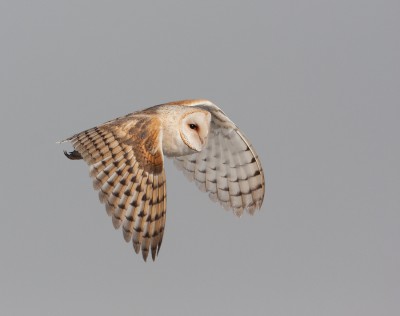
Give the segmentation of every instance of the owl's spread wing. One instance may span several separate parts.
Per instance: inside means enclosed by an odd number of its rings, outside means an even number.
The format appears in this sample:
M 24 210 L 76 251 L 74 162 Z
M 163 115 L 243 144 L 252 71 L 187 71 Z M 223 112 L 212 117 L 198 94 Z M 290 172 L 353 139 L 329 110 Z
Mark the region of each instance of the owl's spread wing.
M 94 188 L 99 191 L 99 195 L 101 202 L 105 203 L 108 215 L 112 216 L 112 221 L 115 228 L 122 227 L 124 237 L 127 242 L 132 240 L 134 249 L 138 254 L 141 248 L 144 260 L 146 260 L 150 249 L 153 261 L 161 246 L 166 216 L 166 182 L 163 164 L 163 155 L 161 146 L 160 123 L 158 118 L 135 114 L 111 121 L 99 126 L 77 134 L 67 139 L 73 145 L 75 156 L 80 154 L 90 167 L 90 174 L 93 179 Z
M 201 191 L 209 192 L 209 196 L 213 201 L 217 201 L 226 209 L 232 209 L 236 215 L 240 216 L 246 208 L 251 215 L 262 206 L 265 190 L 265 185 L 264 176 L 261 164 L 255 151 L 251 144 L 235 125 L 218 107 L 213 104 L 195 106 L 209 111 L 212 115 L 211 126 L 208 138 L 207 146 L 201 152 L 175 158 L 175 164 L 178 168 L 183 170 L 188 179 L 193 180 Z

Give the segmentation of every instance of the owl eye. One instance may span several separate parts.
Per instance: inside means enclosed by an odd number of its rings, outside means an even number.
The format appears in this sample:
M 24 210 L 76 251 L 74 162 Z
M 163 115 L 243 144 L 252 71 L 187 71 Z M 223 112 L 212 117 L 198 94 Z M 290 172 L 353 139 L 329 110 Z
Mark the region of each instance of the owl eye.
M 197 130 L 198 126 L 195 124 L 189 124 L 189 127 L 192 129 Z

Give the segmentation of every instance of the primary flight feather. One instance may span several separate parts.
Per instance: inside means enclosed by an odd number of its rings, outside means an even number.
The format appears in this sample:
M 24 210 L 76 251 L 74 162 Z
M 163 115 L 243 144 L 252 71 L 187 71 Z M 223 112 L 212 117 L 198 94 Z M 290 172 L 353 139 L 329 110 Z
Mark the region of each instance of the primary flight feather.
M 166 181 L 164 169 L 164 156 L 175 158 L 175 164 L 203 191 L 208 192 L 211 199 L 219 202 L 225 209 L 232 209 L 239 217 L 245 209 L 251 214 L 262 206 L 265 190 L 264 174 L 256 152 L 250 143 L 231 120 L 215 105 L 207 100 L 183 100 L 155 106 L 123 116 L 77 134 L 64 140 L 70 142 L 75 149 L 69 153 L 63 152 L 71 160 L 84 159 L 90 167 L 90 174 L 93 179 L 94 188 L 99 191 L 100 201 L 106 205 L 107 214 L 111 216 L 115 228 L 122 227 L 123 235 L 126 241 L 132 241 L 136 253 L 141 252 L 145 261 L 150 251 L 154 261 L 161 245 L 166 217 Z

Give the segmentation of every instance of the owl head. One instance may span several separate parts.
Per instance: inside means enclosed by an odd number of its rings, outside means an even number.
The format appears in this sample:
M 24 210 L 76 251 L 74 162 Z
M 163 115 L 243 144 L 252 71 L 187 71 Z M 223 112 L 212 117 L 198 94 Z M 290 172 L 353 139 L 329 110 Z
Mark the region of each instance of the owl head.
M 200 110 L 195 110 L 183 114 L 180 119 L 179 126 L 179 130 L 180 136 L 185 145 L 191 149 L 197 152 L 201 151 L 206 145 L 210 127 L 211 116 L 209 112 Z

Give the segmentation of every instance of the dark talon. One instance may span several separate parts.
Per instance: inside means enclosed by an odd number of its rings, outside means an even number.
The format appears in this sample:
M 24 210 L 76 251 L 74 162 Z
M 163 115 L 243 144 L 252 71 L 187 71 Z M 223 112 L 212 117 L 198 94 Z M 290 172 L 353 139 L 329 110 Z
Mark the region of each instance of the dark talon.
M 75 150 L 72 151 L 68 153 L 65 149 L 64 151 L 64 155 L 69 159 L 74 160 L 84 159 L 83 158 L 79 152 Z

